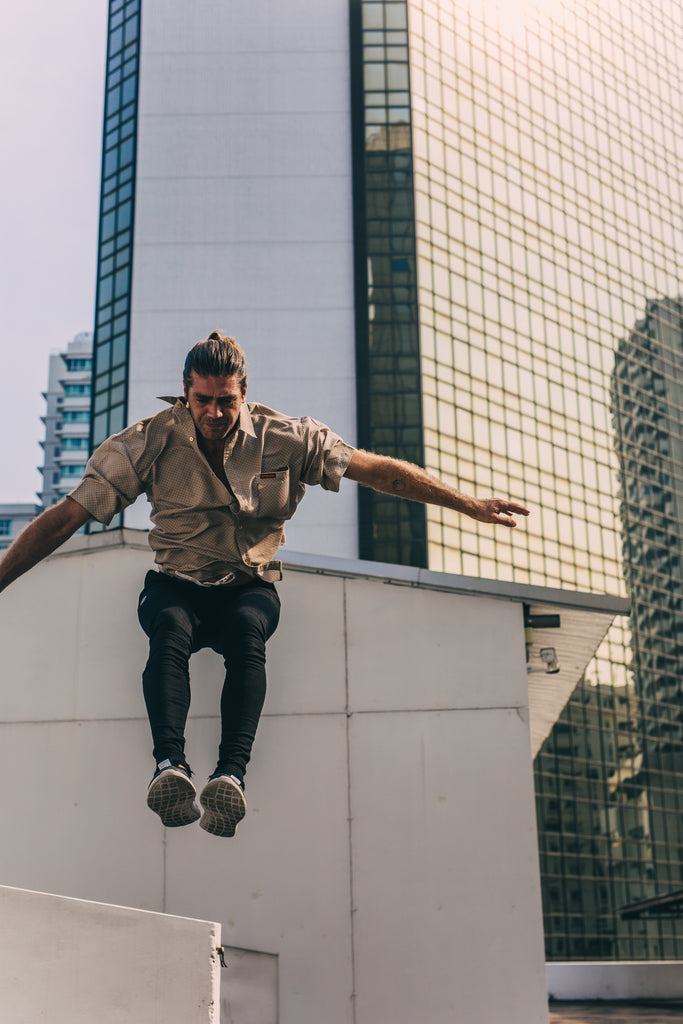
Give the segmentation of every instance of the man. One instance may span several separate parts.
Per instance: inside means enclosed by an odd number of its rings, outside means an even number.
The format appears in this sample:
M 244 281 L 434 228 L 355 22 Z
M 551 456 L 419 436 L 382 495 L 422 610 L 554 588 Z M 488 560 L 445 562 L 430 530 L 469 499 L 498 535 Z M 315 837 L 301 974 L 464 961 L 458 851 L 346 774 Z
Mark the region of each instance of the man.
M 274 558 L 284 538 L 283 523 L 292 517 L 308 483 L 337 492 L 342 476 L 387 493 L 456 510 L 482 522 L 514 527 L 513 514 L 528 515 L 526 508 L 507 500 L 466 498 L 412 464 L 352 448 L 326 426 L 312 419 L 285 416 L 258 404 L 246 404 L 247 376 L 244 354 L 233 339 L 215 332 L 188 352 L 183 375 L 183 397 L 167 399 L 171 407 L 107 439 L 90 458 L 82 481 L 67 498 L 44 512 L 19 535 L 0 562 L 0 590 L 53 551 L 91 518 L 106 524 L 144 492 L 151 504 L 153 528 L 148 536 L 158 568 L 147 573 L 138 606 L 138 618 L 149 639 L 149 657 L 143 673 L 143 689 L 152 735 L 156 770 L 148 788 L 147 803 L 167 827 L 188 825 L 201 817 L 200 826 L 216 836 L 232 836 L 245 813 L 244 776 L 266 694 L 265 645 L 278 625 L 280 602 L 273 582 L 281 578 L 281 563 Z M 226 675 L 221 697 L 221 734 L 217 764 L 196 804 L 197 794 L 185 754 L 185 727 L 190 704 L 189 657 L 202 647 L 210 647 L 225 658 Z

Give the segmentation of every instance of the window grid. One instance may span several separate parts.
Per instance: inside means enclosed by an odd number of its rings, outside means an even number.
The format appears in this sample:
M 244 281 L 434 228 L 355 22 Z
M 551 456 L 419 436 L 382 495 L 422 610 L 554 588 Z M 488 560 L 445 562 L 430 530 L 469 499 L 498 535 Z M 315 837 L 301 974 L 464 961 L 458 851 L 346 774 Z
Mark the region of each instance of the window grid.
M 604 4 L 589 0 L 545 10 L 543 3 L 494 4 L 488 0 L 408 0 L 421 367 L 426 467 L 466 492 L 505 492 L 530 504 L 534 514 L 520 529 L 500 535 L 452 513 L 430 508 L 427 529 L 430 569 L 631 596 L 633 615 L 613 626 L 536 761 L 536 786 L 548 959 L 678 958 L 683 952 L 683 925 L 671 920 L 624 922 L 618 908 L 637 899 L 683 886 L 683 692 L 683 637 L 680 552 L 683 545 L 683 325 L 679 255 L 683 242 L 683 171 L 667 157 L 683 143 L 682 8 L 678 2 Z
M 126 424 L 128 358 L 133 240 L 135 166 L 138 80 L 139 76 L 140 0 L 110 0 L 104 123 L 95 329 L 93 358 L 94 366 L 92 416 L 90 445 L 92 450 L 111 434 L 122 430 Z M 110 525 L 110 529 L 120 526 L 121 517 L 117 515 Z M 90 524 L 89 530 L 103 529 L 97 524 Z
M 352 63 L 354 143 L 354 226 L 359 445 L 376 451 L 423 464 L 422 419 L 416 273 L 407 12 L 405 0 L 360 1 L 352 4 Z M 362 488 L 359 492 L 360 557 L 381 561 L 426 566 L 426 517 L 423 507 Z

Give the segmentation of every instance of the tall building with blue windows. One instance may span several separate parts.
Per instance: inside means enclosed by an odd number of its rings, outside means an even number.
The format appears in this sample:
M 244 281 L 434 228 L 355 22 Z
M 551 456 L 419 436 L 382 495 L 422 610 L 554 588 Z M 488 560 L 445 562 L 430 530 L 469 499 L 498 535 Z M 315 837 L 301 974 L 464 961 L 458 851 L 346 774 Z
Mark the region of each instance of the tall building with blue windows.
M 38 514 L 41 510 L 38 505 L 29 503 L 0 503 L 0 552 L 4 551 L 18 535 L 24 527 L 30 523 Z
M 45 437 L 41 444 L 45 459 L 40 469 L 42 477 L 42 487 L 38 496 L 43 510 L 53 505 L 73 489 L 83 475 L 89 451 L 93 335 L 89 332 L 80 332 L 66 345 L 65 349 L 50 356 L 47 388 L 43 395 L 47 406 L 42 420 L 45 426 Z
M 675 919 L 623 918 L 622 907 L 683 885 L 678 796 L 683 787 L 680 654 L 671 634 L 677 628 L 679 568 L 670 544 L 680 544 L 681 400 L 673 313 L 682 296 L 683 172 L 674 157 L 683 144 L 683 9 L 680 0 L 506 0 L 340 0 L 285 2 L 110 0 L 94 370 L 92 442 L 161 407 L 155 396 L 178 393 L 182 361 L 189 346 L 217 326 L 237 336 L 250 357 L 250 398 L 327 421 L 351 442 L 418 462 L 464 492 L 509 494 L 528 503 L 534 514 L 518 530 L 496 532 L 444 510 L 414 506 L 346 486 L 335 498 L 311 492 L 288 532 L 291 548 L 425 566 L 452 573 L 633 596 L 633 620 L 613 626 L 536 761 L 539 830 L 549 959 L 656 959 L 682 956 L 683 930 Z M 146 513 L 136 508 L 123 514 L 128 525 L 145 525 Z

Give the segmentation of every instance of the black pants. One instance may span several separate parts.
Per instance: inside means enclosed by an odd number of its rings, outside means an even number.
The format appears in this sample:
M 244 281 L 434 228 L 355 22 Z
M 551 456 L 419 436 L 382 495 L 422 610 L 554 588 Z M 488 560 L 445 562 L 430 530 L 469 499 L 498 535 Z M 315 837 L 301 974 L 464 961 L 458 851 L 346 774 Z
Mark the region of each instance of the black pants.
M 185 727 L 190 705 L 189 657 L 194 652 L 208 646 L 223 656 L 226 673 L 221 699 L 221 736 L 217 768 L 242 780 L 250 755 L 266 693 L 265 645 L 279 622 L 280 602 L 275 586 L 260 580 L 241 586 L 202 587 L 155 571 L 149 571 L 138 604 L 138 619 L 150 641 L 149 659 L 143 673 L 143 690 L 154 743 L 154 756 L 157 762 L 167 758 L 185 763 Z

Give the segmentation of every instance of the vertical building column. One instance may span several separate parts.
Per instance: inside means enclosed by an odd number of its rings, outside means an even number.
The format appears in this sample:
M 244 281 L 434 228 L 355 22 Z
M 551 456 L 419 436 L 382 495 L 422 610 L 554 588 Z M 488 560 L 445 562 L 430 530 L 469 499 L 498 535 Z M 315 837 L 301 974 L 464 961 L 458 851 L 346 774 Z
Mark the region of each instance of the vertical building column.
M 126 425 L 127 407 L 129 334 L 130 320 L 135 195 L 135 177 L 141 0 L 110 0 L 109 15 L 103 139 L 93 375 L 93 396 L 90 446 L 92 450 L 111 434 L 121 430 Z M 121 526 L 121 516 L 116 516 L 109 528 Z
M 423 464 L 422 415 L 415 234 L 407 9 L 406 0 L 386 0 L 382 3 L 352 0 L 350 8 L 354 206 L 354 253 L 356 317 L 358 445 L 391 456 Z M 426 519 L 424 507 L 361 488 L 359 492 L 359 547 L 361 558 L 426 567 Z

